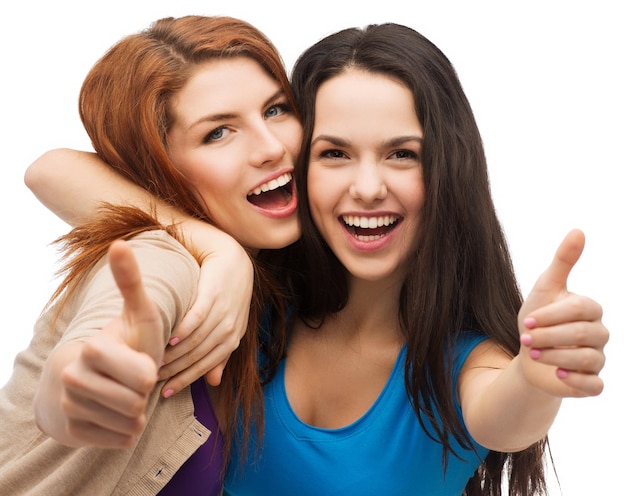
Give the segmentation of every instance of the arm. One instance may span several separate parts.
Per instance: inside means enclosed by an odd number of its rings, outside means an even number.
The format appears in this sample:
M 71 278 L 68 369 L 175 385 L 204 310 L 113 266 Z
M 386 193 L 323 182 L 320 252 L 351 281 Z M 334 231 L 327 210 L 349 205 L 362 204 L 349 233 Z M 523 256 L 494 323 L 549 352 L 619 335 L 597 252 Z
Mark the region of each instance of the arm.
M 116 204 L 131 204 L 146 211 L 155 204 L 158 220 L 165 225 L 176 223 L 180 224 L 187 239 L 198 251 L 202 268 L 197 298 L 189 312 L 172 335 L 164 360 L 169 364 L 160 372 L 163 378 L 171 378 L 163 387 L 163 394 L 168 396 L 182 389 L 199 377 L 206 374 L 210 384 L 218 384 L 226 361 L 237 346 L 246 329 L 253 282 L 253 269 L 251 260 L 243 248 L 232 238 L 218 229 L 191 217 L 151 195 L 144 189 L 119 175 L 93 153 L 64 149 L 57 149 L 45 153 L 27 168 L 24 179 L 27 186 L 44 205 L 61 218 L 72 225 L 85 221 L 95 215 L 101 202 Z
M 67 149 L 55 149 L 45 153 L 27 168 L 24 179 L 26 185 L 43 205 L 72 226 L 88 221 L 98 213 L 98 209 L 103 202 L 119 205 L 133 205 L 147 212 L 155 205 L 158 220 L 163 226 L 181 222 L 186 235 L 190 235 L 201 252 L 205 256 L 213 252 L 212 239 L 221 244 L 230 239 L 233 246 L 238 245 L 234 240 L 217 228 L 195 219 L 153 195 L 138 185 L 118 174 L 94 153 Z
M 545 437 L 559 410 L 562 398 L 594 396 L 601 393 L 604 383 L 598 376 L 605 363 L 604 347 L 608 341 L 608 332 L 602 323 L 602 307 L 588 298 L 568 292 L 566 286 L 568 275 L 582 253 L 585 238 L 580 231 L 572 231 L 561 244 L 551 265 L 539 278 L 519 312 L 519 323 L 521 347 L 519 354 L 511 360 L 504 352 L 490 342 L 481 343 L 471 354 L 463 368 L 459 382 L 460 396 L 464 418 L 469 431 L 477 442 L 491 449 L 505 452 L 522 450 Z
M 93 153 L 67 149 L 57 149 L 46 152 L 27 168 L 24 178 L 25 184 L 35 195 L 42 204 L 63 220 L 73 226 L 86 221 L 95 216 L 101 203 L 106 202 L 113 204 L 132 204 L 146 211 L 149 207 L 152 197 L 147 191 L 118 174 Z M 174 210 L 165 203 L 157 201 L 159 220 L 164 224 L 170 224 L 176 219 Z
M 121 317 L 113 320 L 99 332 L 86 340 L 67 341 L 54 350 L 46 362 L 33 405 L 37 424 L 40 429 L 61 443 L 71 447 L 94 446 L 105 448 L 124 448 L 132 445 L 145 426 L 148 398 L 156 383 L 157 367 L 163 354 L 164 342 L 164 327 L 162 318 L 155 304 L 146 294 L 138 267 L 131 250 L 124 242 L 112 243 L 109 253 L 112 273 L 124 299 L 124 307 Z

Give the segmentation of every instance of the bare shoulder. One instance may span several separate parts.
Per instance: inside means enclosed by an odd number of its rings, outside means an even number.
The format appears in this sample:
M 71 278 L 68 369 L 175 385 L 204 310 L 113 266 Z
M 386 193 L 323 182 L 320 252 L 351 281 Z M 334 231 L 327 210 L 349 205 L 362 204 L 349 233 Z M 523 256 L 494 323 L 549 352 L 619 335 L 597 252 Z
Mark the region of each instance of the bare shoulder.
M 484 385 L 486 381 L 491 381 L 505 368 L 509 365 L 513 358 L 510 354 L 493 340 L 487 339 L 476 346 L 468 356 L 461 370 L 458 382 L 459 392 L 466 390 L 470 384 L 476 385 L 480 384 Z

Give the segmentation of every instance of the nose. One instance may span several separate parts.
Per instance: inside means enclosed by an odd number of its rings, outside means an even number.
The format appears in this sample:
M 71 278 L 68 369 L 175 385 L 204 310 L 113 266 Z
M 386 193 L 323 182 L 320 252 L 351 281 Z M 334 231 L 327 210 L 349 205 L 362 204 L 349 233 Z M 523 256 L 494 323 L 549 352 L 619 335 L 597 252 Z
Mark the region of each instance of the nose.
M 253 166 L 260 167 L 277 162 L 285 155 L 286 151 L 285 145 L 274 132 L 270 129 L 264 120 L 252 132 L 252 139 L 250 145 L 250 162 Z
M 355 169 L 355 176 L 349 188 L 349 194 L 354 199 L 360 200 L 366 203 L 371 203 L 377 200 L 381 200 L 386 197 L 388 192 L 382 171 L 375 162 L 366 162 L 360 164 Z

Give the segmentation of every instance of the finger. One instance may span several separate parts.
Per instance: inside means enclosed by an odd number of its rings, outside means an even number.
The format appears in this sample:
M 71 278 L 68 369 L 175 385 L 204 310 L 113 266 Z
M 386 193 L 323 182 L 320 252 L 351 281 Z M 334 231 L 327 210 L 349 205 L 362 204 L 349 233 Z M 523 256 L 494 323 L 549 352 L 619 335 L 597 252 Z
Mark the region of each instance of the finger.
M 520 338 L 523 344 L 534 348 L 579 347 L 590 347 L 602 350 L 609 340 L 609 333 L 606 327 L 599 321 L 590 322 L 584 321 L 578 321 L 576 322 L 568 322 L 563 324 L 537 328 Z
M 214 329 L 210 331 L 206 331 L 206 326 L 197 329 L 183 340 L 175 346 L 168 346 L 165 351 L 163 362 L 168 365 L 184 357 L 196 359 L 208 352 L 213 348 L 218 345 L 220 339 L 224 339 L 219 329 Z
M 176 347 L 172 350 L 167 348 L 164 364 L 159 371 L 159 378 L 164 379 L 172 377 L 185 369 L 194 367 L 194 370 L 200 370 L 193 365 L 197 362 L 201 362 L 203 369 L 198 376 L 204 375 L 207 371 L 218 365 L 229 358 L 230 354 L 238 347 L 240 342 L 236 335 L 229 333 L 222 337 L 217 329 L 207 336 L 207 338 L 196 346 L 191 347 L 187 346 L 187 340 Z M 186 353 L 178 353 L 185 349 Z M 180 355 L 175 358 L 171 358 L 177 354 Z
M 227 359 L 215 367 L 205 374 L 205 378 L 210 385 L 215 387 L 220 385 L 224 370 L 228 359 Z
M 600 351 L 594 348 L 583 347 L 577 348 L 532 348 L 530 351 L 530 357 L 534 360 L 540 363 L 571 371 L 594 375 L 598 375 L 604 366 L 605 362 L 605 355 Z
M 152 359 L 144 353 L 138 352 L 126 346 L 103 337 L 85 342 L 81 352 L 81 361 L 85 365 L 76 369 L 68 367 L 67 372 L 74 372 L 75 388 L 80 387 L 94 396 L 111 390 L 110 395 L 111 400 L 118 398 L 125 389 L 143 396 L 147 395 L 155 386 L 157 379 L 157 370 L 156 365 Z
M 163 342 L 162 321 L 156 307 L 145 291 L 139 267 L 129 245 L 125 241 L 117 240 L 110 245 L 109 252 L 111 269 L 117 285 L 124 299 L 123 317 L 126 324 L 126 342 L 135 350 L 146 353 L 154 359 L 157 364 L 161 361 L 164 346 Z
M 576 229 L 569 232 L 559 246 L 551 263 L 547 269 L 539 278 L 536 283 L 531 292 L 538 291 L 544 293 L 556 294 L 567 290 L 567 279 L 573 267 L 580 257 L 584 248 L 585 239 L 582 231 Z
M 573 371 L 560 370 L 556 373 L 560 375 L 560 379 L 563 384 L 567 386 L 568 391 L 566 396 L 579 398 L 593 396 L 597 396 L 601 394 L 604 388 L 604 382 L 598 375 L 581 373 Z
M 202 300 L 197 299 L 172 333 L 172 337 L 168 343 L 174 347 L 177 343 L 186 341 L 191 336 L 193 336 L 195 330 L 202 325 L 209 325 L 209 328 L 215 327 L 219 322 L 219 317 L 210 322 L 209 317 L 213 316 L 211 312 L 213 306 L 213 302 L 208 300 Z
M 189 367 L 172 376 L 164 385 L 161 390 L 161 394 L 165 397 L 169 397 L 185 388 L 199 378 L 204 376 L 218 366 L 217 371 L 211 375 L 211 380 L 210 384 L 214 386 L 218 385 L 221 381 L 221 375 L 230 355 L 229 355 L 221 362 L 217 363 L 213 357 L 209 355 L 195 362 Z M 221 366 L 221 372 L 219 368 Z
M 82 440 L 76 446 L 77 448 L 86 445 L 107 449 L 126 448 L 132 447 L 136 440 L 136 436 L 117 433 L 103 428 L 91 422 L 85 421 L 78 421 L 70 424 L 67 429 L 70 435 L 76 439 Z
M 71 390 L 67 390 L 61 401 L 61 408 L 68 418 L 70 424 L 80 422 L 88 422 L 108 431 L 126 436 L 134 436 L 140 434 L 144 429 L 146 418 L 143 412 L 136 416 L 131 417 L 121 414 L 103 406 L 99 403 L 86 398 L 82 395 L 75 395 Z
M 532 315 L 533 323 L 533 331 L 541 327 L 545 327 L 576 322 L 590 322 L 601 321 L 603 314 L 603 310 L 602 306 L 592 299 L 585 296 L 572 293 L 568 293 L 566 297 L 557 300 L 533 311 Z

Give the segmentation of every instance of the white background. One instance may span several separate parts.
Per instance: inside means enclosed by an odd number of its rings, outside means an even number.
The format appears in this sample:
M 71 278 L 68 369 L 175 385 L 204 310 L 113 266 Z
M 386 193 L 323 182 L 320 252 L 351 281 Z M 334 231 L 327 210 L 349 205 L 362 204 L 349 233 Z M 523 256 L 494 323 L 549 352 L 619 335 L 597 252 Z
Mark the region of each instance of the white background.
M 302 49 L 339 28 L 389 21 L 407 24 L 429 37 L 453 62 L 475 111 L 487 152 L 494 198 L 509 241 L 524 295 L 547 264 L 564 234 L 575 226 L 586 231 L 587 246 L 569 281 L 571 290 L 589 295 L 603 304 L 605 323 L 613 334 L 606 350 L 608 362 L 602 374 L 607 386 L 598 398 L 566 399 L 551 432 L 552 448 L 562 488 L 550 474 L 551 494 L 568 496 L 625 494 L 620 475 L 626 438 L 622 411 L 618 403 L 624 392 L 626 374 L 620 362 L 625 344 L 622 311 L 625 305 L 623 249 L 626 207 L 623 180 L 626 163 L 626 75 L 626 31 L 620 1 L 532 1 L 520 2 L 387 0 L 366 6 L 366 2 L 316 1 L 304 2 L 176 0 L 86 2 L 9 0 L 0 7 L 1 98 L 0 141 L 0 199 L 4 218 L 0 250 L 0 275 L 4 288 L 0 309 L 4 320 L 0 349 L 0 386 L 10 377 L 14 355 L 28 344 L 35 319 L 55 286 L 54 274 L 57 253 L 48 243 L 68 228 L 40 205 L 22 182 L 26 167 L 46 150 L 62 146 L 90 149 L 76 110 L 79 87 L 90 66 L 121 36 L 140 30 L 159 17 L 189 14 L 224 14 L 242 18 L 258 26 L 276 43 L 289 69 Z

